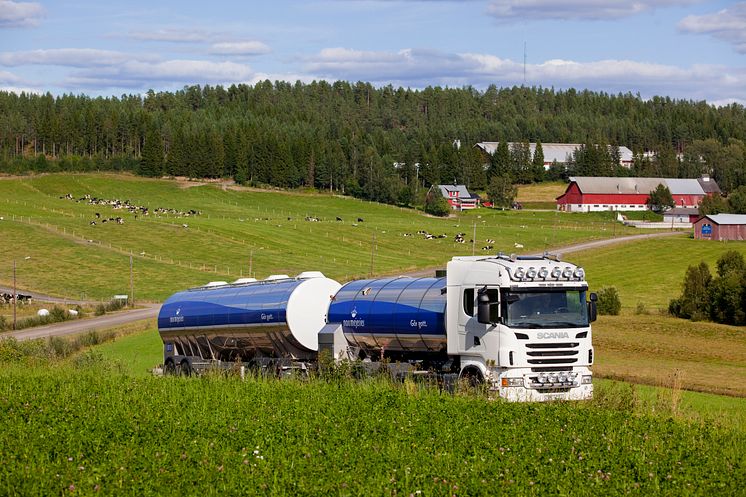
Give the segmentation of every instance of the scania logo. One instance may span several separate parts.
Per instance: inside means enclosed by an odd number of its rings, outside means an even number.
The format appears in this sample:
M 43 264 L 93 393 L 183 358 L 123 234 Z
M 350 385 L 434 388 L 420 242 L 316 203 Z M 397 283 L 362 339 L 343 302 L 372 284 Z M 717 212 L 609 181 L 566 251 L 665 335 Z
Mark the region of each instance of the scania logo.
M 180 314 L 180 310 L 182 309 L 178 308 L 177 309 L 175 313 L 177 316 Z
M 356 318 L 357 314 L 356 308 L 354 306 L 351 312 L 351 316 L 353 319 Z
M 569 338 L 569 332 L 537 332 L 537 338 L 542 339 L 564 339 Z

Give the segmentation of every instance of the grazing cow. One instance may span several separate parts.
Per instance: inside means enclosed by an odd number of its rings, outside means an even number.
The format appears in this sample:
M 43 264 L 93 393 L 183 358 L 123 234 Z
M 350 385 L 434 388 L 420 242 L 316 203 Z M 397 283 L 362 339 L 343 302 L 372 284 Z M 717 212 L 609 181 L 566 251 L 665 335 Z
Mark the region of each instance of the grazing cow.
M 492 250 L 493 248 L 493 246 L 492 245 L 488 245 L 484 247 L 483 246 L 481 250 Z
M 485 241 L 486 243 L 491 244 L 495 243 L 495 240 L 491 239 L 486 239 Z
M 96 224 L 96 222 L 94 221 L 90 221 L 90 223 L 88 223 L 92 226 L 95 226 Z
M 357 219 L 358 224 L 359 223 L 364 222 L 364 219 L 359 217 Z
M 186 229 L 188 228 L 188 224 L 184 223 L 183 225 L 182 223 L 182 227 Z
M 514 242 L 514 247 L 517 248 L 524 248 L 524 245 L 516 242 L 515 244 Z
M 95 215 L 96 218 L 99 219 L 101 217 L 100 214 L 101 213 L 96 212 Z
M 336 221 L 343 221 L 343 219 L 341 217 L 337 216 L 336 219 Z

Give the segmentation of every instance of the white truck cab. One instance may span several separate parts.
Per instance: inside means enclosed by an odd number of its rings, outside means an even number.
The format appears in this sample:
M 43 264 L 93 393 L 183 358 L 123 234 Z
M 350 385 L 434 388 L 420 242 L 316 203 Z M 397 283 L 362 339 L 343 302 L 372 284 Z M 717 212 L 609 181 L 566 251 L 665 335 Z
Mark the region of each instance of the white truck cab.
M 593 360 L 591 323 L 596 317 L 596 295 L 590 294 L 586 303 L 588 288 L 583 269 L 552 256 L 519 257 L 500 255 L 487 257 L 454 257 L 447 265 L 447 304 L 446 309 L 447 355 L 460 357 L 461 375 L 484 381 L 503 398 L 513 401 L 581 400 L 592 398 L 593 391 L 591 367 Z

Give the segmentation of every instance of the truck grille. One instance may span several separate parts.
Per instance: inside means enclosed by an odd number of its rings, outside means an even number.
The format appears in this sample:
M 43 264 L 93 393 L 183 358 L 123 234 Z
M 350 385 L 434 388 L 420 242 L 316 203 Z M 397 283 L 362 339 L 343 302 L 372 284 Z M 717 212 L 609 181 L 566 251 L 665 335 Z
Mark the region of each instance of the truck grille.
M 578 362 L 579 346 L 579 342 L 562 342 L 560 343 L 527 343 L 526 348 L 527 362 L 531 365 L 570 365 Z

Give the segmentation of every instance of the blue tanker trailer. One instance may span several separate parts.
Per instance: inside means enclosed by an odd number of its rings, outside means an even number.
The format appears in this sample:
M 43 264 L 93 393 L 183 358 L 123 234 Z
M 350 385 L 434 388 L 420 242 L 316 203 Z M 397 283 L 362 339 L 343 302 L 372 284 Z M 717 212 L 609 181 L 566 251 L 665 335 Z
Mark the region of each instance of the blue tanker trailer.
M 402 277 L 358 280 L 342 285 L 318 272 L 305 272 L 293 278 L 281 274 L 261 281 L 220 282 L 174 294 L 163 304 L 157 321 L 164 344 L 164 370 L 169 373 L 189 373 L 211 367 L 224 367 L 237 364 L 280 372 L 315 367 L 319 353 L 327 353 L 337 361 L 358 360 L 375 367 L 385 365 L 395 370 L 483 382 L 502 397 L 516 401 L 570 400 L 591 398 L 593 352 L 590 323 L 596 316 L 595 294 L 589 294 L 583 269 L 553 257 L 516 257 L 501 255 L 482 257 L 455 257 L 448 263 L 446 277 L 426 278 Z

